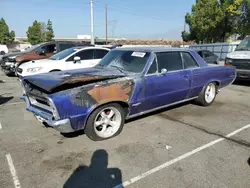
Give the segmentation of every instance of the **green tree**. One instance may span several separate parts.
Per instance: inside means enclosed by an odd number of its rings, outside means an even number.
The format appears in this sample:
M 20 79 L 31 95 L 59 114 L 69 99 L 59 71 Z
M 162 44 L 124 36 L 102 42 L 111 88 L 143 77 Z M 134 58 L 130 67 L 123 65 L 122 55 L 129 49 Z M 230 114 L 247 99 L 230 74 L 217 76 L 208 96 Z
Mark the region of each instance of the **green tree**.
M 9 32 L 9 28 L 7 24 L 4 19 L 5 18 L 1 18 L 0 21 L 0 43 L 3 44 L 9 44 L 13 42 L 15 37 L 15 32 L 13 31 Z
M 46 35 L 46 41 L 52 41 L 54 37 L 54 33 L 53 29 L 52 22 L 51 20 L 48 20 L 47 26 L 46 30 L 47 28 Z
M 33 23 L 33 25 L 29 27 L 27 33 L 26 31 L 27 37 L 29 42 L 33 45 L 43 42 L 43 38 L 42 27 L 41 23 L 39 23 L 36 19 Z
M 10 43 L 13 43 L 15 39 L 15 32 L 12 30 L 9 34 L 9 39 Z
M 224 41 L 230 36 L 236 32 L 235 28 L 236 28 L 239 23 L 237 20 L 242 13 L 241 9 L 244 0 L 196 0 L 196 3 L 192 7 L 191 13 L 187 13 L 185 19 L 186 23 L 188 24 L 190 29 L 190 33 L 182 36 L 184 37 L 188 37 L 189 40 L 194 40 L 198 43 L 207 42 L 205 43 L 213 42 Z
M 241 8 L 242 13 L 241 14 L 237 20 L 238 22 L 236 29 L 236 34 L 238 34 L 239 35 L 239 39 L 243 39 L 246 35 L 250 35 L 250 0 L 244 0 L 242 5 Z

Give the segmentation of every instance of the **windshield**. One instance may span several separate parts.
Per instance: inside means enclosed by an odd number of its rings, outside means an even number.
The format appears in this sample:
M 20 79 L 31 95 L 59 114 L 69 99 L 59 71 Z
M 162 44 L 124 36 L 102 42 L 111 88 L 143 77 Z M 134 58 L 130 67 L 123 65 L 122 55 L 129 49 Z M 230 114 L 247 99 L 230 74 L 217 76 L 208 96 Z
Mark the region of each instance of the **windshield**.
M 124 50 L 113 50 L 115 51 L 110 51 L 99 63 L 97 66 L 100 66 L 104 68 L 115 68 L 122 72 L 125 71 L 125 72 L 140 73 L 142 72 L 145 66 L 150 55 L 150 53 L 148 52 L 127 51 Z
M 64 50 L 50 57 L 49 59 L 54 60 L 60 60 L 65 58 L 71 54 L 75 52 L 76 52 L 77 49 L 73 48 L 69 48 L 69 49 Z
M 250 50 L 250 37 L 246 37 L 246 38 L 242 40 L 235 50 L 236 51 L 246 50 Z

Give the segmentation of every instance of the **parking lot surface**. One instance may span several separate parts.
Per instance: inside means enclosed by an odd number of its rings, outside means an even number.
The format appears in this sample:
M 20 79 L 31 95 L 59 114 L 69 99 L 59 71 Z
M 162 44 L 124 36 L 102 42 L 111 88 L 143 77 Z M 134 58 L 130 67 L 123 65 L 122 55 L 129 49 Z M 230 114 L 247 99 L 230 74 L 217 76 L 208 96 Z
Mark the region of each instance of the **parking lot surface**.
M 250 125 L 250 82 L 235 83 L 221 91 L 212 105 L 208 107 L 202 107 L 191 103 L 187 103 L 159 111 L 127 122 L 121 134 L 114 138 L 106 141 L 98 142 L 91 141 L 82 132 L 65 136 L 50 128 L 46 128 L 36 120 L 34 116 L 25 110 L 25 105 L 19 98 L 21 94 L 20 84 L 15 77 L 9 78 L 0 71 L 0 92 L 1 97 L 0 106 L 0 187 L 9 188 L 17 187 L 28 188 L 53 188 L 62 187 L 66 188 L 91 187 L 117 187 L 154 188 L 180 188 L 195 187 L 246 188 L 250 187 Z

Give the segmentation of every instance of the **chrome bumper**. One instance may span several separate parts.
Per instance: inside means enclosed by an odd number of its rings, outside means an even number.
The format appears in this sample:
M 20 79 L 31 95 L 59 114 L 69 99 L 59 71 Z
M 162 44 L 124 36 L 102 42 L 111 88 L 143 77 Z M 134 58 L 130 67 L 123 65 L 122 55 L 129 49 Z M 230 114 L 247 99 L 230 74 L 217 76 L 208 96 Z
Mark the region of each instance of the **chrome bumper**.
M 53 120 L 53 116 L 50 114 L 44 111 L 40 110 L 39 109 L 34 107 L 30 105 L 30 102 L 28 98 L 24 95 L 19 98 L 23 100 L 26 102 L 26 109 L 34 114 L 38 121 L 45 123 L 56 130 L 62 133 L 67 133 L 74 132 L 74 130 L 71 125 L 70 119 L 56 120 L 58 121 Z

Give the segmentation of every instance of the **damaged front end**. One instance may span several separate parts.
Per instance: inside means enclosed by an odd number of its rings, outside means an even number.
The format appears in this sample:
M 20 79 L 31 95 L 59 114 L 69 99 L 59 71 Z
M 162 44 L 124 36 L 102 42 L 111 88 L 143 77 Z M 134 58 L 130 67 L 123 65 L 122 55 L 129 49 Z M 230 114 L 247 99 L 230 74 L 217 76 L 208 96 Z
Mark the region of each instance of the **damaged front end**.
M 34 114 L 38 120 L 52 127 L 60 132 L 67 133 L 83 129 L 88 116 L 92 111 L 94 109 L 100 105 L 113 101 L 119 101 L 128 102 L 133 91 L 134 83 L 132 79 L 128 79 L 125 75 L 115 71 L 109 72 L 100 72 L 91 70 L 90 72 L 80 73 L 65 72 L 34 76 L 25 77 L 20 80 L 23 88 L 23 95 L 21 98 L 25 101 L 27 105 L 26 109 Z

